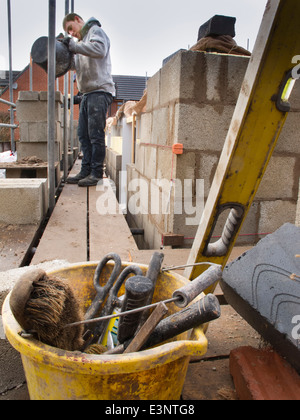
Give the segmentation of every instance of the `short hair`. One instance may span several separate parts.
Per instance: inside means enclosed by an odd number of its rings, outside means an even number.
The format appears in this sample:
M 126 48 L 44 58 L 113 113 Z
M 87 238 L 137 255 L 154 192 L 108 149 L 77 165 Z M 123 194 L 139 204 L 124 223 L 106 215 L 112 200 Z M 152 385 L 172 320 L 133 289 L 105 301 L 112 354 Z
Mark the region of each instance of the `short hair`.
M 66 23 L 72 21 L 74 21 L 76 16 L 77 17 L 80 18 L 82 20 L 83 20 L 81 16 L 75 13 L 71 13 L 67 14 L 64 18 L 63 23 L 63 29 L 65 30 Z

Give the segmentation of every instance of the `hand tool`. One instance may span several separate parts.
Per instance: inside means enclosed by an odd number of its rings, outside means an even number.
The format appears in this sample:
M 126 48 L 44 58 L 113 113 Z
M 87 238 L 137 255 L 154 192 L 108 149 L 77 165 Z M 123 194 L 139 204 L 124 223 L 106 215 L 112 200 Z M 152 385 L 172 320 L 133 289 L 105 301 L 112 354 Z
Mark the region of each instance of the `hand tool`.
M 131 274 L 142 275 L 142 271 L 138 265 L 132 265 L 127 267 L 123 270 L 118 278 L 112 286 L 111 284 L 111 289 L 106 291 L 102 299 L 104 300 L 108 292 L 108 297 L 105 305 L 101 313 L 102 317 L 106 317 L 112 313 L 115 306 L 121 306 L 121 303 L 118 298 L 118 293 L 123 283 L 127 277 Z M 97 343 L 101 343 L 103 339 L 110 320 L 104 319 L 95 326 L 88 334 L 84 336 L 85 340 L 85 344 L 83 348 L 84 350 L 91 345 Z M 110 278 L 109 282 L 115 281 L 115 276 L 113 273 Z M 101 273 L 101 269 L 97 274 L 97 278 L 98 280 Z
M 207 286 L 210 282 L 214 282 L 218 280 L 220 275 L 222 274 L 220 271 L 221 267 L 216 264 L 212 264 L 212 270 L 208 270 L 201 275 L 196 279 L 178 290 L 174 291 L 172 298 L 162 301 L 162 302 L 166 304 L 171 303 L 175 303 L 179 307 L 183 307 L 183 303 L 184 304 L 188 305 L 197 295 L 195 291 L 196 289 L 199 295 L 203 290 L 202 289 Z M 90 324 L 97 323 L 101 321 L 109 320 L 113 318 L 122 317 L 126 315 L 133 315 L 142 311 L 155 308 L 161 302 L 157 302 L 149 305 L 124 312 L 124 311 L 117 315 L 111 315 L 107 316 L 84 321 L 81 322 L 81 324 Z M 66 326 L 66 327 L 70 327 L 78 325 L 78 323 L 74 323 Z M 199 263 L 202 264 L 207 264 L 205 263 Z M 189 297 L 189 292 L 191 294 Z
M 85 320 L 91 319 L 95 317 L 99 311 L 100 308 L 108 294 L 110 290 L 118 276 L 121 270 L 122 265 L 121 258 L 117 254 L 113 253 L 108 253 L 100 262 L 96 268 L 94 275 L 93 281 L 97 294 L 88 310 L 85 315 Z M 101 288 L 99 281 L 102 271 L 106 264 L 112 259 L 115 263 L 113 270 L 109 279 L 105 285 Z
M 188 330 L 212 321 L 218 319 L 221 314 L 220 304 L 216 296 L 208 293 L 205 297 L 184 309 L 162 320 L 157 326 L 151 334 L 146 343 L 142 346 L 141 351 L 146 349 L 162 343 Z M 130 344 L 132 340 L 127 340 L 126 342 L 112 350 L 105 353 L 106 354 L 120 354 L 124 352 Z
M 160 273 L 161 268 L 164 258 L 164 254 L 159 252 L 154 252 L 150 261 L 146 275 L 146 277 L 150 279 L 152 281 L 153 285 L 153 289 L 152 293 L 149 294 L 148 298 L 145 302 L 145 306 L 151 304 L 153 297 L 159 273 Z M 137 330 L 138 331 L 142 326 L 145 322 L 149 316 L 150 311 L 149 310 L 145 310 L 142 315 Z
M 221 311 L 219 302 L 216 296 L 211 294 L 208 294 L 197 302 L 178 312 L 177 312 L 161 321 L 155 329 L 143 347 L 143 349 L 148 348 L 163 342 L 192 328 L 207 323 L 220 317 Z
M 177 307 L 185 308 L 195 298 L 209 287 L 215 283 L 221 280 L 222 276 L 222 269 L 221 265 L 217 266 L 213 266 L 209 268 L 203 273 L 195 279 L 188 284 L 177 290 L 173 294 L 173 298 L 178 297 L 179 299 L 175 303 Z
M 157 325 L 163 318 L 167 313 L 168 309 L 164 303 L 160 302 L 159 304 L 152 313 L 145 323 L 138 332 L 132 340 L 129 345 L 123 353 L 130 353 L 139 351 L 146 342 L 149 337 L 154 330 Z
M 149 278 L 141 276 L 137 276 L 128 278 L 125 284 L 125 296 L 122 307 L 122 312 L 132 309 L 144 307 L 146 302 L 148 302 L 150 294 L 153 294 L 153 282 Z M 118 340 L 121 344 L 128 339 L 133 337 L 136 331 L 143 312 L 140 312 L 136 315 L 132 315 L 132 314 L 121 317 L 119 321 L 118 334 Z
M 140 267 L 136 265 L 130 265 L 124 269 L 120 275 L 111 289 L 109 293 L 107 301 L 101 314 L 103 316 L 111 315 L 115 307 L 120 307 L 123 305 L 118 298 L 118 294 L 121 287 L 124 282 L 130 274 L 134 274 L 136 276 L 142 276 L 142 271 Z M 99 339 L 97 343 L 101 343 L 109 322 L 108 320 L 107 320 L 97 325 L 97 335 Z

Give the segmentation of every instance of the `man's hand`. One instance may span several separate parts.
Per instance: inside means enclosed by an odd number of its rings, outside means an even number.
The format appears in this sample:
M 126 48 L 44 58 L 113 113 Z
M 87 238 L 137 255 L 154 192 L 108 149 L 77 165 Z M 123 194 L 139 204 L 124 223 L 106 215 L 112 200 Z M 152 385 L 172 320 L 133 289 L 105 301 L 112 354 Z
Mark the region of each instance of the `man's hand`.
M 67 37 L 69 36 L 62 38 L 60 38 L 57 40 L 61 42 L 69 48 L 70 40 L 71 42 L 71 37 Z
M 63 44 L 67 46 L 68 50 L 73 53 L 75 53 L 75 42 L 73 38 L 68 36 L 67 37 L 59 38 L 58 37 L 58 41 L 62 42 Z

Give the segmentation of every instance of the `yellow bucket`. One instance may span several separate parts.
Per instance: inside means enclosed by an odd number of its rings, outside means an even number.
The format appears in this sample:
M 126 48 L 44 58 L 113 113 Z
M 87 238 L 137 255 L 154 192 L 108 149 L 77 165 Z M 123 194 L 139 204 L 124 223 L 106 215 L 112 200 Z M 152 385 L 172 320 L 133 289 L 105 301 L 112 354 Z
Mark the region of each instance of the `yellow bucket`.
M 207 341 L 203 327 L 196 328 L 178 336 L 172 341 L 151 349 L 139 352 L 122 355 L 90 355 L 79 352 L 70 352 L 51 347 L 31 338 L 23 338 L 19 335 L 21 328 L 12 314 L 9 304 L 10 293 L 4 303 L 2 312 L 4 329 L 7 338 L 11 344 L 21 355 L 30 396 L 31 400 L 176 400 L 180 398 L 185 379 L 190 357 L 204 355 L 207 350 Z M 81 303 L 84 311 L 89 307 L 95 295 L 95 290 L 93 286 L 93 277 L 97 264 L 92 262 L 83 264 L 75 264 L 48 274 L 52 274 L 71 283 L 75 294 Z M 153 302 L 167 299 L 172 296 L 173 291 L 186 284 L 188 280 L 177 274 L 172 274 L 165 272 L 160 275 L 158 279 Z M 103 271 L 100 281 L 102 285 L 107 282 L 113 267 L 113 263 L 108 263 Z M 168 315 L 180 310 L 174 303 L 168 305 L 169 309 Z M 148 266 L 139 265 L 145 274 Z M 131 264 L 123 262 L 123 268 Z M 121 288 L 120 295 L 125 291 Z

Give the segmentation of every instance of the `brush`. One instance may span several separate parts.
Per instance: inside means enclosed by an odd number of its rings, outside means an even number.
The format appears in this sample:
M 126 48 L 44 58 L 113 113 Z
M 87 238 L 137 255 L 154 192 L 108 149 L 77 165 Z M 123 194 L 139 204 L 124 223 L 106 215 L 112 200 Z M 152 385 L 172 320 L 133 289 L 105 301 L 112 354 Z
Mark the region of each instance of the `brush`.
M 12 290 L 10 298 L 10 308 L 15 318 L 24 331 L 32 333 L 37 339 L 45 344 L 65 350 L 72 351 L 79 350 L 83 345 L 83 327 L 79 326 L 73 330 L 64 328 L 70 321 L 77 322 L 83 319 L 78 303 L 70 286 L 65 282 L 57 278 L 48 276 L 43 270 L 38 269 L 29 271 L 22 276 Z

